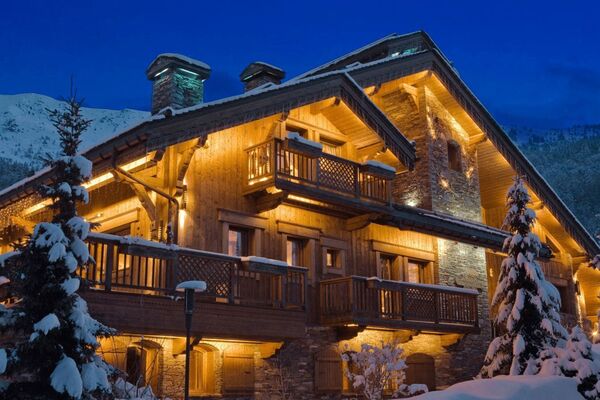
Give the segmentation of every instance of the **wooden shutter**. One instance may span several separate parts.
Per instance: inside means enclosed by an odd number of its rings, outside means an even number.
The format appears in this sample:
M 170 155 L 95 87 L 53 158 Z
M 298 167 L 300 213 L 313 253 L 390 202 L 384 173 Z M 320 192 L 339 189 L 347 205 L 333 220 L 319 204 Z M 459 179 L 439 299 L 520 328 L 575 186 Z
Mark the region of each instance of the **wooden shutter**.
M 226 354 L 224 355 L 223 366 L 223 389 L 226 394 L 245 394 L 254 393 L 254 385 L 255 381 L 254 368 L 254 358 L 253 354 Z
M 315 359 L 315 369 L 314 373 L 315 377 L 315 388 L 317 392 L 324 393 L 322 392 L 331 393 L 333 392 L 338 393 L 342 391 L 342 379 L 343 377 L 342 362 L 340 355 L 333 349 L 326 349 L 316 354 Z
M 407 367 L 405 384 L 426 384 L 428 388 L 431 392 L 436 389 L 436 383 L 435 362 L 433 357 L 422 353 L 416 353 L 407 357 L 406 361 Z

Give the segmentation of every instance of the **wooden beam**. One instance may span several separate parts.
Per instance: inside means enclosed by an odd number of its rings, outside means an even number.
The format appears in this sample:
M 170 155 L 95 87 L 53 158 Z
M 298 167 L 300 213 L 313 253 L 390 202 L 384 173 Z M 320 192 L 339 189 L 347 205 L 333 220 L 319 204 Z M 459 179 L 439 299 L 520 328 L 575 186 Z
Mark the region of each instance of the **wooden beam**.
M 335 97 L 335 98 L 325 100 L 315 103 L 311 104 L 310 109 L 311 114 L 317 114 L 321 113 L 326 109 L 338 106 L 341 102 L 339 98 Z
M 141 204 L 147 212 L 148 216 L 151 221 L 154 226 L 156 222 L 156 206 L 150 197 L 148 192 L 145 187 L 138 183 L 133 181 L 124 175 L 120 173 L 116 170 L 113 170 L 112 173 L 116 181 L 120 182 L 124 182 L 128 184 L 132 189 L 136 195 Z
M 186 149 L 181 153 L 181 157 L 178 163 L 177 168 L 176 183 L 175 196 L 182 196 L 184 188 L 183 181 L 188 170 L 192 159 L 197 149 L 203 147 L 206 143 L 207 136 L 204 136 L 195 140 L 194 140 L 193 144 Z
M 346 230 L 351 231 L 361 229 L 367 226 L 371 223 L 379 218 L 381 214 L 375 213 L 371 213 L 362 215 L 346 219 Z

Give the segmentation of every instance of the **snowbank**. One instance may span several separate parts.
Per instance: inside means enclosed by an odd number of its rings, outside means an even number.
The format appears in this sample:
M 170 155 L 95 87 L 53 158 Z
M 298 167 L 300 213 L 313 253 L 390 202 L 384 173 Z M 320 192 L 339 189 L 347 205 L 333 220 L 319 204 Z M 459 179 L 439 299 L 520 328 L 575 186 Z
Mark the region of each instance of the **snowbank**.
M 513 376 L 499 376 L 492 379 L 484 379 L 462 382 L 452 386 L 445 390 L 427 393 L 413 398 L 420 400 L 515 400 L 532 399 L 555 400 L 573 400 L 584 399 L 577 390 L 577 384 L 575 379 L 563 377 Z

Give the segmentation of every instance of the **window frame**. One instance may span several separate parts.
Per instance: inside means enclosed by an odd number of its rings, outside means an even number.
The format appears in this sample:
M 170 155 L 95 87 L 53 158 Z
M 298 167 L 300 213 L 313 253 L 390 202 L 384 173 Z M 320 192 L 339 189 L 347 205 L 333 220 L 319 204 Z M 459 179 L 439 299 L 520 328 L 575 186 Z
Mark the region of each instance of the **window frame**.
M 250 247 L 251 237 L 253 232 L 249 229 L 245 227 L 241 227 L 234 225 L 229 225 L 227 232 L 227 250 L 226 254 L 233 256 L 242 257 L 250 255 Z M 239 238 L 241 242 L 240 249 L 240 254 L 233 254 L 230 252 L 231 246 L 231 233 L 233 232 L 237 233 Z
M 447 151 L 448 165 L 448 169 L 458 172 L 463 172 L 463 167 L 462 150 L 461 145 L 456 141 L 452 139 L 447 141 Z

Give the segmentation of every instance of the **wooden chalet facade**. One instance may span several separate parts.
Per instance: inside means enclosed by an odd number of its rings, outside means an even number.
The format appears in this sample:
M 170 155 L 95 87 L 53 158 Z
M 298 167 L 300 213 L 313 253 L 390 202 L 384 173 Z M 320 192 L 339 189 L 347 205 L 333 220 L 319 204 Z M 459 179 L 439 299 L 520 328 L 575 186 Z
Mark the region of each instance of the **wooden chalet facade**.
M 81 273 L 91 286 L 83 293 L 95 318 L 119 330 L 119 337 L 103 341 L 103 356 L 128 373 L 137 383 L 151 385 L 155 393 L 173 398 L 182 397 L 184 356 L 184 315 L 174 289 L 178 282 L 191 279 L 207 281 L 207 291 L 198 297 L 194 321 L 191 388 L 194 396 L 205 398 L 270 398 L 281 390 L 277 378 L 281 366 L 291 372 L 288 378 L 294 399 L 337 398 L 352 391 L 343 377 L 339 354 L 346 345 L 356 349 L 363 342 L 400 339 L 408 355 L 408 381 L 428 384 L 432 389 L 472 377 L 477 372 L 491 336 L 490 301 L 502 258 L 501 245 L 507 233 L 501 230 L 506 192 L 515 174 L 526 175 L 539 219 L 535 230 L 547 246 L 542 264 L 547 277 L 560 289 L 567 324 L 592 324 L 597 306 L 598 272 L 582 266 L 587 254 L 600 253 L 599 247 L 473 95 L 427 34 L 421 32 L 405 35 L 391 35 L 282 84 L 283 71 L 264 63 L 252 63 L 240 76 L 247 89 L 242 95 L 203 104 L 203 82 L 211 75 L 208 65 L 178 55 L 165 53 L 152 62 L 146 73 L 153 84 L 153 117 L 84 153 L 94 164 L 94 178 L 87 184 L 91 201 L 79 213 L 101 226 L 87 241 L 97 263 Z M 0 192 L 0 252 L 9 250 L 9 243 L 29 232 L 36 222 L 49 218 L 49 210 L 35 192 L 37 185 L 52 179 L 52 171 L 43 171 Z

